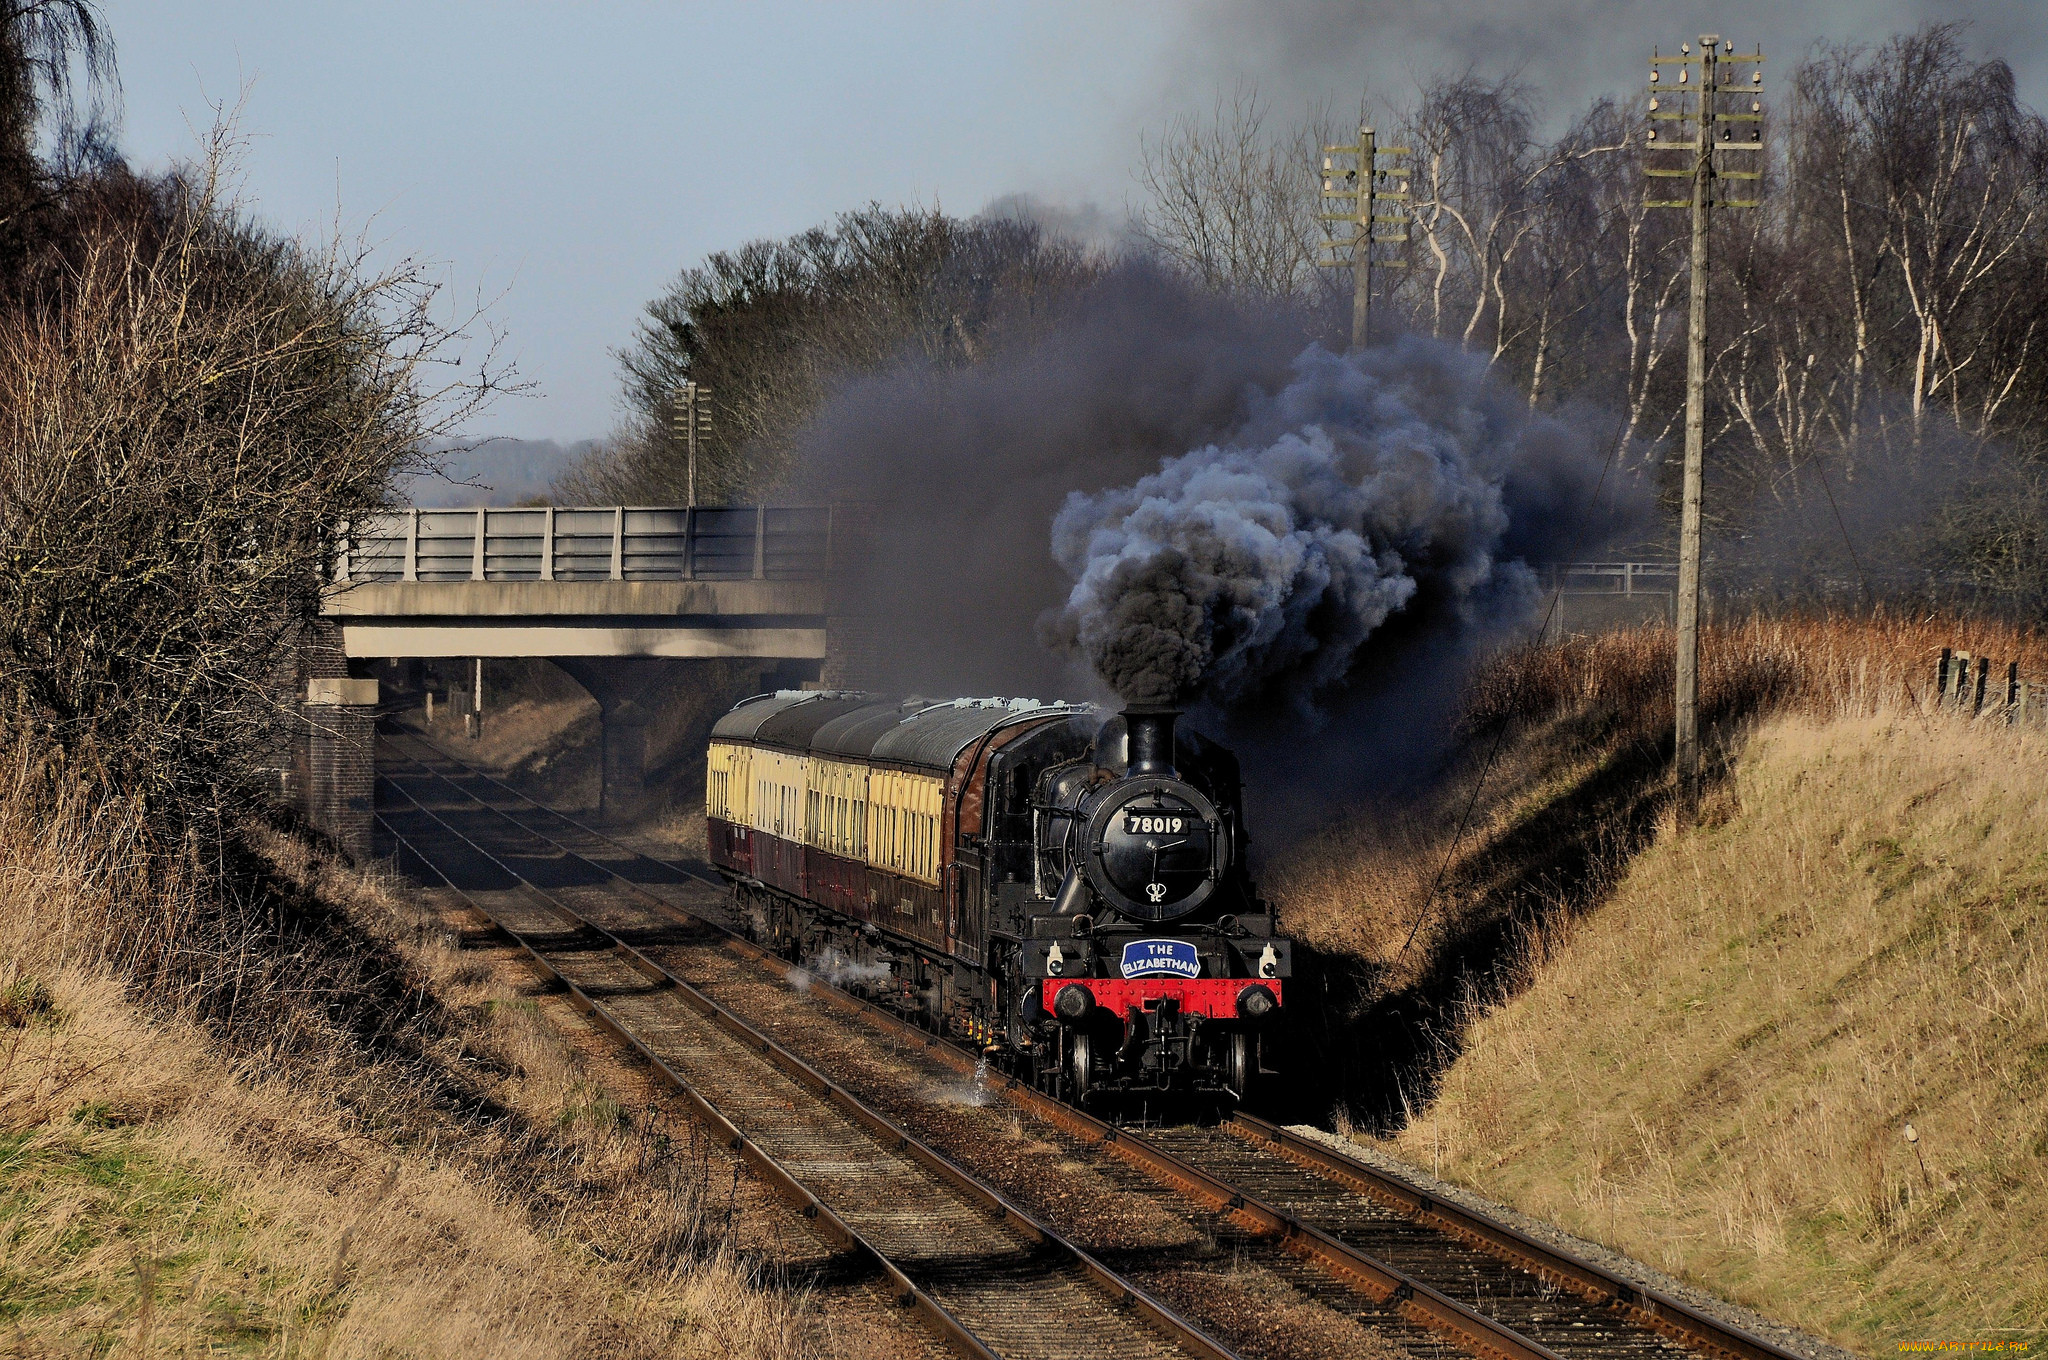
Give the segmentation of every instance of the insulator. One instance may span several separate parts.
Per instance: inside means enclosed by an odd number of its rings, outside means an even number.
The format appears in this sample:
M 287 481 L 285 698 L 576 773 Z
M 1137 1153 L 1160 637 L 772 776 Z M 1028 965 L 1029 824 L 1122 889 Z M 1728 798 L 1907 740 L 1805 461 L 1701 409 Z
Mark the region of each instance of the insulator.
M 1681 43 L 1681 53 L 1690 55 L 1692 49 L 1689 42 Z
M 1649 79 L 1652 84 L 1660 83 L 1661 73 L 1658 69 L 1653 68 L 1650 73 Z
M 1756 85 L 1760 85 L 1762 81 L 1762 74 L 1760 69 L 1752 72 L 1752 83 Z
M 1657 132 L 1655 129 L 1651 129 L 1647 135 L 1647 141 L 1654 142 L 1657 138 Z
M 1689 75 L 1689 71 L 1682 69 L 1679 74 L 1679 82 L 1682 84 L 1688 83 Z
M 1732 39 L 1724 40 L 1723 46 L 1723 50 L 1729 53 L 1733 53 L 1733 44 Z
M 1751 111 L 1755 113 L 1760 113 L 1762 108 L 1760 101 L 1753 101 L 1751 107 Z
M 1332 159 L 1326 155 L 1323 159 L 1323 164 L 1322 168 L 1326 171 L 1330 171 L 1333 167 Z
M 1652 111 L 1657 111 L 1660 107 L 1660 100 L 1653 98 L 1649 102 L 1648 108 Z

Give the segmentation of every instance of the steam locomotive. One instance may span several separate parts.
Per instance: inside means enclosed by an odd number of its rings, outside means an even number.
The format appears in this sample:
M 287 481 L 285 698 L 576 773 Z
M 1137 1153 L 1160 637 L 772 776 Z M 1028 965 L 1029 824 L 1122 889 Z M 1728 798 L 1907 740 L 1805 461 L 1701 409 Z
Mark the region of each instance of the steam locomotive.
M 1277 1029 L 1292 968 L 1291 948 L 1248 876 L 1239 769 L 1229 751 L 1177 725 L 1174 710 L 1133 708 L 1114 716 L 1095 706 L 998 699 L 890 700 L 858 692 L 785 691 L 744 700 L 715 724 L 709 748 L 706 794 L 708 856 L 732 886 L 745 931 L 810 970 L 934 1029 L 977 1043 L 991 1060 L 1056 1095 L 1090 1107 L 1165 1109 L 1185 1103 L 1228 1109 L 1277 1069 Z

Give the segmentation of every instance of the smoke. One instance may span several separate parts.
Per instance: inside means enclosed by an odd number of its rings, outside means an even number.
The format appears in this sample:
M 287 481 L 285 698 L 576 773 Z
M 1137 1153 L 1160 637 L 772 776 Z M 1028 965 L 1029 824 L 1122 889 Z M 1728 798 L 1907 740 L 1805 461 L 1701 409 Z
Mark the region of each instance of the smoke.
M 847 989 L 889 981 L 892 975 L 890 967 L 886 963 L 857 961 L 835 947 L 827 946 L 788 974 L 786 979 L 796 991 L 807 991 L 812 981 L 822 979 L 832 986 Z
M 1033 335 L 963 368 L 914 361 L 846 383 L 804 436 L 805 496 L 866 501 L 872 508 L 871 548 L 843 595 L 866 609 L 874 669 L 862 683 L 893 692 L 1112 700 L 1088 640 L 1131 635 L 1110 625 L 1119 610 L 1183 643 L 1163 671 L 1165 688 L 1209 700 L 1189 718 L 1238 750 L 1263 823 L 1271 828 L 1283 797 L 1307 820 L 1331 799 L 1424 778 L 1471 651 L 1527 621 L 1533 577 L 1521 563 L 1594 552 L 1617 526 L 1637 527 L 1649 508 L 1642 486 L 1612 477 L 1593 506 L 1612 416 L 1530 413 L 1524 398 L 1489 379 L 1483 359 L 1414 338 L 1343 358 L 1312 344 L 1332 320 L 1285 306 L 1217 297 L 1136 261 L 1111 269 Z M 1310 703 L 1346 740 L 1303 743 L 1303 709 Z M 1151 619 L 1139 583 L 1176 617 Z
M 1483 360 L 1443 344 L 1410 337 L 1360 357 L 1345 358 L 1313 345 L 1295 360 L 1286 386 L 1252 401 L 1246 424 L 1227 439 L 1166 460 L 1158 470 L 1123 488 L 1070 495 L 1052 526 L 1052 553 L 1074 584 L 1043 632 L 1051 644 L 1082 654 L 1122 699 L 1155 705 L 1208 701 L 1229 715 L 1281 698 L 1298 714 L 1350 676 L 1367 641 L 1403 610 L 1454 633 L 1493 632 L 1527 622 L 1538 597 L 1536 575 L 1514 554 L 1599 535 L 1613 507 L 1597 514 L 1593 493 L 1605 461 L 1592 428 L 1536 413 L 1490 377 Z M 1550 515 L 1576 506 L 1567 531 Z M 1511 548 L 1510 530 L 1528 525 Z
M 867 607 L 873 640 L 870 686 L 902 693 L 1107 697 L 1084 666 L 1040 644 L 1034 622 L 1064 599 L 1070 583 L 1048 552 L 1048 527 L 1069 493 L 1134 481 L 1169 456 L 1200 446 L 1243 424 L 1252 397 L 1285 381 L 1289 362 L 1306 345 L 1314 319 L 1284 308 L 1208 295 L 1141 262 L 1126 262 L 1061 304 L 1042 329 L 969 367 L 948 368 L 917 360 L 848 382 L 830 398 L 802 439 L 800 497 L 864 503 L 872 507 L 871 547 L 845 593 Z
M 1386 0 L 1281 0 L 1253 7 L 1208 0 L 1183 10 L 1156 68 L 1157 99 L 1179 112 L 1199 113 L 1216 90 L 1251 80 L 1282 112 L 1331 98 L 1346 109 L 1364 90 L 1379 104 L 1411 102 L 1417 82 L 1430 74 L 1466 71 L 1513 79 L 1539 92 L 1550 115 L 1567 119 L 1588 99 L 1633 88 L 1653 45 L 1668 51 L 1703 31 L 1698 17 L 1626 0 L 1522 0 L 1512 6 L 1472 1 L 1422 6 Z M 1785 75 L 1819 43 L 1873 43 L 1933 21 L 1969 23 L 1972 48 L 2011 63 L 2030 102 L 2040 104 L 2048 77 L 2048 26 L 2036 8 L 1989 0 L 1834 0 L 1799 5 L 1735 0 L 1716 6 L 1707 25 L 1745 51 L 1760 45 L 1772 61 L 1767 70 Z

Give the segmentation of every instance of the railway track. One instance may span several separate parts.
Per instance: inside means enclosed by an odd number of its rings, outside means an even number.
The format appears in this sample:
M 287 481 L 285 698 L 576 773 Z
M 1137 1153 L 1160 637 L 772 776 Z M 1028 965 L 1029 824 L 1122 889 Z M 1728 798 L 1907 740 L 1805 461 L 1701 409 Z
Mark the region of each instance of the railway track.
M 928 1173 L 939 1164 L 980 1188 L 952 1192 L 1072 1264 L 1113 1310 L 1136 1306 L 1155 1344 L 1180 1344 L 1187 1353 L 1310 1356 L 1369 1337 L 1386 1353 L 1481 1355 L 1493 1360 L 1642 1360 L 1704 1354 L 1732 1360 L 1795 1360 L 1792 1353 L 1299 1135 L 1241 1114 L 1217 1128 L 1135 1130 L 1116 1127 L 980 1067 L 976 1056 L 789 965 L 730 932 L 722 882 L 704 869 L 647 856 L 422 743 L 399 737 L 388 748 L 404 762 L 387 782 L 443 839 L 413 848 L 427 863 L 451 835 L 548 905 L 557 934 L 570 924 L 584 942 L 607 939 L 618 966 L 677 995 L 726 1034 L 781 1047 L 783 1075 L 847 1109 L 859 1106 L 870 1137 L 916 1144 Z M 858 1236 L 858 1205 L 844 1221 L 849 1247 L 871 1255 L 940 1329 L 974 1330 L 939 1303 L 882 1245 Z M 659 1065 L 657 1041 L 632 1031 L 634 1016 L 598 1015 Z M 770 1124 L 795 1110 L 787 1103 L 741 1112 Z M 1123 1355 L 1096 1334 L 1081 1349 Z M 820 1002 L 848 1024 L 819 1025 Z M 427 809 L 438 789 L 456 806 Z M 1081 1338 L 1073 1317 L 1054 1329 Z M 515 923 L 500 922 L 534 953 Z
M 504 861 L 450 819 L 421 802 L 399 779 L 385 779 L 400 803 L 378 817 L 403 854 L 430 870 L 504 931 L 586 1011 L 637 1051 L 680 1092 L 698 1117 L 790 1200 L 836 1246 L 884 1274 L 898 1296 L 963 1356 L 1081 1360 L 1108 1344 L 1118 1353 L 1153 1359 L 1234 1360 L 1233 1353 L 919 1139 L 887 1120 L 779 1043 Z M 1047 1317 L 1067 1319 L 1069 1327 L 1045 1327 Z

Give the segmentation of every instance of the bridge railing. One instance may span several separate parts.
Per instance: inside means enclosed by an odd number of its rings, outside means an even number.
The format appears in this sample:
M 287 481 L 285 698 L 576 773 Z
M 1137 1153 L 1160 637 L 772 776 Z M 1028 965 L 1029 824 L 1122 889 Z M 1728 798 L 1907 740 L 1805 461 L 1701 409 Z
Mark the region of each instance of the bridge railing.
M 395 510 L 366 517 L 342 528 L 333 576 L 337 583 L 386 582 L 816 579 L 824 577 L 832 538 L 832 509 L 827 506 L 667 507 L 547 507 Z
M 1675 588 L 1678 571 L 1677 563 L 1668 561 L 1623 561 L 1619 562 L 1573 562 L 1548 564 L 1541 569 L 1547 588 L 1580 593 L 1612 593 L 1624 595 L 1651 592 L 1667 595 Z

